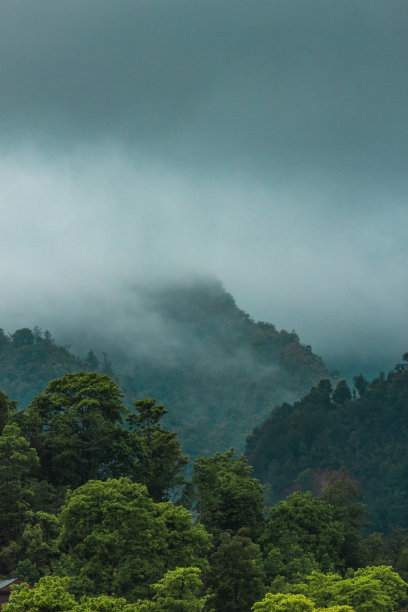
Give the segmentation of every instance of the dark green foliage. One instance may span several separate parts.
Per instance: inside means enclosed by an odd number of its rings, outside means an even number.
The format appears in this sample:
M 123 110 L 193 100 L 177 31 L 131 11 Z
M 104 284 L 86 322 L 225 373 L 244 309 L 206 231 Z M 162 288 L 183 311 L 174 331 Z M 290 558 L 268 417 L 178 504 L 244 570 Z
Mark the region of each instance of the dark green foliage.
M 174 570 L 169 570 L 162 579 L 152 586 L 154 593 L 153 597 L 151 601 L 139 602 L 138 612 L 143 612 L 147 611 L 156 612 L 201 612 L 204 608 L 207 597 L 199 597 L 198 591 L 202 585 L 201 577 L 201 571 L 199 568 L 191 567 L 184 568 L 180 567 Z
M 66 554 L 58 570 L 77 577 L 79 585 L 90 594 L 106 594 L 126 597 L 132 601 L 149 594 L 149 585 L 159 579 L 167 570 L 190 566 L 207 567 L 206 556 L 210 543 L 210 538 L 201 525 L 194 525 L 190 514 L 185 509 L 169 503 L 154 504 L 143 485 L 123 479 L 106 481 L 91 481 L 68 494 L 60 515 L 61 527 L 59 542 L 61 548 Z
M 361 568 L 342 579 L 340 575 L 332 574 L 312 573 L 303 584 L 297 584 L 290 588 L 292 592 L 304 594 L 319 606 L 349 605 L 356 612 L 391 612 L 399 609 L 407 600 L 407 585 L 391 567 L 383 566 Z
M 56 541 L 59 534 L 59 524 L 56 516 L 52 514 L 42 511 L 29 511 L 26 515 L 24 523 L 24 530 L 21 537 L 21 547 L 20 560 L 15 569 L 15 575 L 20 578 L 32 584 L 38 580 L 40 576 L 50 573 L 53 563 L 58 558 L 59 553 Z
M 340 555 L 344 563 L 346 568 L 351 567 L 355 569 L 364 565 L 369 564 L 364 557 L 364 548 L 361 534 L 361 530 L 368 525 L 367 520 L 367 510 L 365 506 L 361 501 L 361 492 L 356 483 L 352 482 L 349 476 L 344 470 L 340 470 L 332 479 L 327 487 L 325 487 L 321 494 L 321 498 L 333 506 L 334 510 L 333 515 L 333 519 L 342 523 L 344 539 L 341 549 Z
M 256 322 L 236 306 L 233 297 L 224 290 L 220 283 L 212 280 L 201 280 L 194 282 L 170 286 L 143 295 L 146 308 L 157 323 L 162 335 L 156 342 L 154 336 L 148 351 L 138 353 L 137 345 L 127 359 L 122 356 L 127 346 L 111 344 L 108 348 L 117 371 L 129 374 L 124 387 L 127 396 L 154 397 L 170 409 L 165 421 L 167 427 L 178 432 L 184 452 L 192 458 L 212 455 L 218 451 L 222 452 L 233 446 L 242 453 L 246 437 L 256 423 L 261 423 L 273 406 L 285 399 L 299 397 L 328 372 L 322 361 L 310 348 L 301 344 L 296 334 L 277 329 L 270 323 Z M 138 312 L 135 306 L 134 317 L 137 325 Z
M 157 405 L 154 399 L 149 398 L 144 400 L 138 400 L 133 403 L 137 411 L 128 417 L 127 422 L 131 429 L 135 428 L 132 438 L 137 457 L 137 461 L 134 465 L 132 476 L 135 480 L 147 486 L 149 494 L 155 502 L 168 500 L 170 495 L 177 496 L 180 492 L 180 488 L 184 483 L 184 478 L 181 473 L 188 460 L 186 456 L 182 455 L 181 448 L 174 432 L 169 432 L 162 428 L 160 424 L 161 419 L 167 412 L 162 405 Z
M 264 591 L 264 576 L 261 553 L 258 545 L 254 544 L 247 534 L 247 530 L 241 528 L 235 536 L 228 532 L 221 533 L 219 545 L 210 557 L 210 571 L 206 580 L 206 585 L 211 595 L 208 604 L 209 609 L 219 612 L 239 612 L 250 609 L 251 605 L 261 597 Z
M 120 475 L 127 466 L 122 465 L 131 461 L 122 424 L 128 412 L 121 402 L 122 394 L 118 386 L 106 375 L 94 373 L 79 372 L 75 374 L 67 374 L 63 377 L 49 383 L 44 392 L 36 397 L 20 420 L 39 455 L 43 477 L 54 486 L 67 485 L 73 487 L 83 484 L 92 478 L 104 478 L 114 475 Z
M 1 435 L 6 424 L 10 422 L 11 416 L 15 413 L 17 406 L 16 402 L 11 401 L 5 393 L 0 390 L 0 435 Z
M 242 452 L 248 432 L 268 415 L 270 407 L 286 399 L 299 397 L 328 372 L 322 361 L 309 347 L 301 344 L 296 334 L 277 329 L 270 323 L 256 322 L 236 306 L 234 299 L 214 280 L 197 280 L 154 290 L 141 289 L 135 293 L 135 310 L 126 313 L 127 328 L 124 336 L 113 335 L 108 329 L 101 329 L 91 342 L 98 355 L 108 350 L 126 396 L 125 404 L 130 407 L 134 397 L 156 397 L 170 409 L 165 418 L 165 427 L 177 431 L 185 453 L 191 457 L 207 456 L 234 446 Z M 49 381 L 61 377 L 65 372 L 92 371 L 103 372 L 115 379 L 112 364 L 106 356 L 99 360 L 93 349 L 82 360 L 71 354 L 66 348 L 56 345 L 50 333 L 24 328 L 7 337 L 4 333 L 0 334 L 0 387 L 22 408 L 27 406 Z M 155 322 L 154 329 L 144 335 L 144 320 L 138 309 L 141 300 L 143 304 L 142 312 Z M 143 342 L 134 341 L 142 336 Z
M 282 591 L 274 593 L 267 593 L 264 599 L 253 606 L 251 610 L 258 612 L 392 612 L 400 609 L 402 605 L 407 603 L 407 585 L 390 566 L 366 567 L 350 573 L 344 579 L 340 574 L 330 573 L 313 572 L 303 580 L 292 584 L 285 582 L 281 582 Z
M 289 496 L 286 501 L 281 501 L 269 511 L 261 542 L 265 558 L 265 566 L 270 582 L 279 576 L 284 576 L 290 581 L 298 581 L 302 575 L 306 575 L 315 569 L 323 571 L 331 571 L 344 568 L 341 552 L 344 539 L 343 526 L 341 522 L 335 520 L 333 506 L 322 500 L 312 497 L 310 493 L 296 492 Z
M 59 377 L 68 372 L 75 372 L 92 368 L 69 352 L 66 348 L 56 345 L 49 331 L 43 333 L 37 327 L 32 330 L 25 328 L 18 330 L 8 338 L 0 329 L 0 388 L 14 400 L 18 402 L 20 408 L 26 407 L 33 399 L 39 393 L 45 388 L 49 381 Z
M 142 612 L 141 608 L 136 604 L 128 604 L 125 599 L 106 596 L 104 595 L 97 597 L 82 596 L 79 601 L 75 597 L 71 591 L 72 587 L 72 582 L 68 577 L 46 576 L 38 581 L 34 588 L 26 584 L 19 586 L 11 595 L 7 608 L 11 612 Z
M 354 386 L 360 397 L 362 397 L 365 393 L 368 387 L 369 383 L 367 379 L 361 374 L 353 378 Z
M 200 458 L 195 461 L 193 481 L 197 491 L 197 508 L 199 519 L 209 532 L 217 536 L 222 532 L 228 530 L 236 534 L 240 528 L 246 527 L 251 537 L 255 540 L 260 536 L 263 526 L 263 496 L 259 481 L 250 476 L 252 469 L 248 464 L 245 456 L 234 458 L 232 449 L 225 453 L 216 453 L 212 458 Z
M 316 608 L 314 606 L 312 601 L 301 594 L 297 594 L 267 593 L 262 601 L 256 602 L 251 609 L 255 612 L 316 612 Z M 343 612 L 354 612 L 352 609 L 348 609 Z M 327 609 L 322 609 L 318 612 L 325 612 Z
M 33 345 L 35 342 L 35 338 L 33 333 L 30 329 L 26 328 L 21 328 L 23 329 L 18 330 L 11 336 L 11 340 L 13 345 L 18 348 L 25 346 Z
M 339 384 L 331 397 L 328 389 L 324 390 L 321 383 L 303 398 L 292 405 L 286 404 L 276 408 L 260 428 L 256 429 L 248 439 L 247 454 L 257 476 L 264 482 L 269 484 L 277 499 L 297 484 L 301 475 L 308 469 L 310 487 L 316 495 L 341 467 L 345 466 L 352 479 L 360 483 L 366 504 L 370 512 L 369 519 L 375 529 L 388 531 L 391 527 L 406 526 L 408 499 L 408 444 L 408 370 L 397 369 L 386 377 L 382 376 L 368 383 L 359 377 L 357 382 L 359 398 L 352 400 L 345 383 Z
M 21 543 L 21 537 L 33 497 L 34 476 L 38 468 L 38 460 L 35 450 L 30 447 L 16 424 L 5 425 L 0 441 L 0 574 L 6 574 L 12 571 L 20 557 Z
M 350 390 L 345 380 L 340 380 L 337 385 L 332 394 L 332 399 L 335 403 L 339 404 L 343 404 L 347 401 L 351 399 L 352 395 Z
M 156 502 L 180 496 L 185 482 L 181 473 L 188 460 L 182 453 L 176 434 L 163 429 L 160 422 L 166 410 L 152 399 L 139 400 L 134 403 L 136 411 L 129 411 L 122 403 L 122 394 L 117 384 L 106 374 L 81 372 L 67 375 L 50 383 L 44 392 L 36 397 L 26 411 L 16 416 L 32 444 L 37 450 L 40 460 L 42 477 L 54 487 L 76 487 L 93 478 L 105 479 L 111 477 L 127 476 L 147 486 L 150 494 Z
M 107 375 L 96 372 L 69 373 L 52 382 L 22 412 L 0 391 L 0 576 L 16 575 L 32 583 L 49 573 L 71 576 L 70 586 L 53 577 L 42 582 L 38 592 L 45 609 L 61 603 L 61 609 L 113 611 L 175 610 L 247 611 L 265 592 L 265 581 L 275 592 L 256 609 L 319 609 L 347 610 L 346 602 L 359 612 L 392 610 L 403 603 L 404 585 L 387 569 L 346 570 L 368 564 L 378 566 L 392 564 L 405 578 L 408 574 L 408 538 L 406 526 L 408 451 L 406 447 L 408 373 L 401 364 L 387 377 L 381 376 L 370 383 L 359 375 L 352 394 L 344 379 L 333 388 L 329 378 L 322 379 L 303 400 L 280 406 L 248 442 L 251 458 L 277 498 L 295 489 L 311 489 L 313 494 L 298 491 L 272 508 L 265 523 L 261 486 L 244 456 L 235 458 L 232 450 L 195 460 L 193 484 L 196 492 L 194 511 L 209 533 L 183 508 L 167 500 L 186 500 L 193 486 L 186 487 L 182 473 L 187 460 L 174 433 L 163 428 L 163 420 L 175 422 L 192 398 L 183 389 L 194 389 L 193 409 L 188 412 L 190 443 L 197 436 L 197 449 L 204 444 L 203 431 L 220 433 L 211 443 L 226 439 L 232 421 L 246 414 L 233 435 L 240 436 L 258 408 L 261 415 L 271 387 L 279 380 L 293 380 L 288 389 L 295 394 L 307 378 L 325 372 L 320 361 L 291 334 L 276 331 L 272 325 L 252 322 L 223 291 L 194 288 L 185 302 L 186 292 L 162 295 L 161 310 L 190 337 L 193 348 L 189 356 L 175 354 L 173 370 L 166 355 L 159 367 L 148 363 L 141 375 L 164 372 L 156 383 L 174 394 L 176 409 L 170 414 L 152 399 L 137 400 L 133 409 L 125 408 L 120 387 Z M 9 338 L 0 329 L 0 365 L 21 364 L 29 370 L 29 358 L 64 355 L 49 334 L 36 328 L 19 330 Z M 360 480 L 378 526 L 403 525 L 386 535 L 361 533 L 367 521 L 356 481 Z M 113 372 L 106 355 L 101 366 L 93 351 L 88 351 L 86 367 Z M 202 392 L 204 420 L 197 422 Z M 126 596 L 131 601 L 150 596 L 132 605 L 116 596 Z M 326 577 L 328 571 L 345 572 L 345 576 Z M 200 592 L 200 567 L 207 593 Z M 33 595 L 22 589 L 29 607 Z M 61 511 L 60 506 L 68 486 L 76 490 L 68 492 Z M 237 400 L 245 396 L 249 403 L 240 406 Z M 249 386 L 245 395 L 237 383 Z M 316 569 L 315 580 L 305 577 Z M 48 597 L 46 584 L 56 597 Z M 15 609 L 26 610 L 17 600 Z M 212 396 L 211 411 L 205 402 Z
M 408 581 L 408 528 L 393 528 L 389 535 L 385 537 L 379 533 L 374 533 L 367 535 L 364 539 L 364 552 L 366 556 L 366 561 L 367 565 L 392 565 L 404 580 Z

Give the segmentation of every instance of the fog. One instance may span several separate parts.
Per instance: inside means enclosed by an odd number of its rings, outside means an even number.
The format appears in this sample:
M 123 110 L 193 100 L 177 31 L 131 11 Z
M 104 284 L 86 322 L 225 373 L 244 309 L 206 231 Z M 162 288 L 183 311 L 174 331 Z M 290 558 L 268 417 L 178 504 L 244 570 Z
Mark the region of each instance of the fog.
M 296 332 L 329 366 L 350 374 L 390 369 L 407 349 L 407 210 L 408 8 L 405 0 L 336 2 L 330 0 L 178 1 L 45 1 L 3 0 L 0 30 L 1 77 L 0 122 L 1 291 L 0 326 L 8 331 L 37 324 L 52 331 L 58 341 L 69 343 L 74 332 L 100 328 L 100 334 L 120 333 L 127 342 L 128 321 L 135 309 L 134 285 L 159 287 L 164 282 L 215 276 L 253 318 Z M 169 329 L 147 311 L 141 297 L 138 309 L 142 329 L 163 340 Z M 165 338 L 170 354 L 175 339 Z

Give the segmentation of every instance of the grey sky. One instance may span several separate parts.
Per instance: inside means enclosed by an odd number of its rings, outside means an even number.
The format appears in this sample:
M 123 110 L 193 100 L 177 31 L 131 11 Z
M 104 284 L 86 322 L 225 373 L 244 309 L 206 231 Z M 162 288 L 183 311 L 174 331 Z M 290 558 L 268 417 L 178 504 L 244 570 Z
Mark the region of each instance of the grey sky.
M 356 368 L 389 368 L 408 349 L 407 290 L 408 9 L 407 0 L 250 0 L 68 0 L 2 0 L 0 8 L 0 199 L 2 226 L 0 281 L 2 287 L 1 326 L 11 330 L 15 326 L 55 323 L 91 312 L 96 300 L 113 306 L 120 285 L 135 278 L 165 278 L 199 272 L 216 274 L 249 314 L 300 334 L 301 339 L 332 364 L 341 367 L 350 359 Z

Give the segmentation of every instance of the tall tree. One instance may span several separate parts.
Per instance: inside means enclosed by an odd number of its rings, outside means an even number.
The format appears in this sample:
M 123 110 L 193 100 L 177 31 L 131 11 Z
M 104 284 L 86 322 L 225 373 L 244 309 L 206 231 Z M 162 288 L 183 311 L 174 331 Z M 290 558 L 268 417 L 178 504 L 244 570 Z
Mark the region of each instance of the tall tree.
M 270 510 L 262 538 L 262 544 L 266 558 L 265 565 L 268 576 L 272 580 L 281 574 L 290 580 L 298 580 L 299 576 L 306 575 L 315 569 L 321 568 L 324 572 L 343 567 L 341 556 L 341 548 L 344 541 L 343 526 L 341 522 L 334 520 L 334 509 L 329 503 L 317 498 L 313 498 L 309 492 L 305 493 L 297 492 L 287 497 L 286 501 L 279 502 Z
M 264 573 L 262 567 L 262 556 L 258 545 L 254 544 L 247 534 L 247 530 L 241 528 L 235 536 L 227 532 L 221 533 L 220 542 L 217 548 L 210 557 L 210 571 L 206 580 L 206 585 L 211 595 L 208 606 L 215 612 L 240 612 L 248 609 L 264 593 Z
M 30 448 L 28 443 L 22 435 L 19 427 L 15 424 L 5 426 L 0 439 L 0 573 L 7 574 L 14 570 L 20 548 L 19 541 L 25 525 L 27 513 L 30 508 L 33 497 L 33 477 L 38 467 L 38 458 L 34 449 Z
M 38 581 L 34 588 L 26 584 L 21 585 L 18 589 L 12 592 L 6 608 L 11 612 L 141 612 L 139 605 L 135 604 L 128 604 L 125 599 L 111 597 L 104 595 L 97 597 L 82 596 L 79 602 L 71 591 L 70 579 L 66 577 L 49 576 L 45 576 Z
M 352 396 L 350 389 L 347 383 L 344 379 L 339 381 L 336 387 L 333 392 L 332 397 L 333 401 L 338 404 L 342 404 L 349 400 L 351 400 Z
M 139 602 L 138 608 L 138 612 L 201 612 L 204 608 L 207 597 L 199 597 L 198 591 L 202 585 L 201 576 L 201 569 L 193 567 L 179 567 L 174 570 L 169 570 L 162 579 L 152 586 L 154 595 L 151 601 Z
M 185 482 L 181 473 L 188 460 L 187 456 L 182 455 L 180 444 L 176 437 L 176 433 L 167 431 L 161 427 L 160 421 L 167 412 L 162 405 L 157 405 L 154 399 L 148 398 L 144 400 L 138 400 L 134 402 L 136 413 L 130 415 L 127 420 L 131 430 L 135 430 L 133 440 L 137 456 L 137 460 L 134 466 L 133 479 L 147 486 L 150 495 L 156 502 L 168 500 L 172 493 L 176 494 L 178 488 Z
M 22 422 L 40 458 L 42 474 L 55 486 L 66 485 L 73 487 L 83 484 L 92 478 L 104 478 L 123 474 L 123 469 L 131 469 L 122 464 L 133 460 L 129 455 L 130 449 L 126 447 L 126 436 L 122 427 L 124 419 L 128 412 L 121 402 L 122 394 L 117 384 L 106 375 L 96 373 L 81 372 L 73 374 L 68 374 L 49 383 L 44 392 L 36 397 L 28 408 Z
M 201 525 L 194 525 L 191 514 L 185 509 L 166 502 L 155 504 L 147 493 L 146 487 L 127 478 L 111 479 L 105 482 L 91 480 L 68 495 L 60 514 L 61 532 L 58 543 L 65 554 L 60 570 L 76 577 L 89 594 L 104 594 L 127 597 L 131 601 L 149 594 L 149 585 L 159 579 L 166 571 L 185 566 L 207 567 L 206 556 L 210 543 L 210 537 Z
M 193 482 L 197 491 L 197 507 L 199 518 L 209 532 L 218 536 L 222 531 L 229 531 L 236 533 L 243 527 L 248 528 L 251 538 L 255 540 L 259 537 L 264 524 L 263 515 L 264 508 L 262 490 L 258 480 L 250 476 L 252 469 L 244 455 L 234 458 L 232 449 L 225 453 L 217 453 L 212 457 L 208 458 L 204 457 L 197 459 L 194 464 L 194 471 Z
M 356 569 L 362 565 L 364 560 L 364 553 L 362 543 L 362 538 L 360 532 L 362 528 L 368 525 L 366 518 L 368 514 L 366 507 L 361 501 L 361 492 L 357 484 L 352 481 L 348 473 L 344 470 L 340 470 L 332 479 L 319 496 L 333 506 L 333 520 L 342 522 L 344 538 L 340 553 L 346 567 L 352 567 Z
M 314 602 L 318 609 L 322 606 L 349 606 L 356 612 L 391 612 L 397 610 L 407 603 L 407 585 L 391 567 L 383 566 L 361 568 L 354 573 L 350 573 L 343 579 L 339 574 L 326 574 L 314 572 L 306 578 L 305 582 L 293 585 L 288 589 L 293 593 L 301 593 Z
M 8 423 L 13 413 L 15 413 L 17 406 L 16 402 L 10 400 L 8 396 L 4 392 L 0 390 L 0 436 L 3 431 L 4 426 Z

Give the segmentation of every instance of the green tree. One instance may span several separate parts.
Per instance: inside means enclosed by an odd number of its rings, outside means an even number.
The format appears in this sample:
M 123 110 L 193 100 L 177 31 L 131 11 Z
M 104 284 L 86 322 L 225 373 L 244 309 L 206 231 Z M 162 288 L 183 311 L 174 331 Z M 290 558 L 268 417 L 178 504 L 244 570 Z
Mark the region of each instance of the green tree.
M 51 566 L 58 557 L 58 550 L 56 542 L 59 532 L 59 525 L 57 517 L 55 515 L 42 511 L 28 511 L 26 517 L 26 522 L 21 539 L 21 559 L 16 568 L 15 575 L 20 578 L 31 584 L 38 581 L 41 576 L 51 573 Z
M 342 606 L 347 605 L 357 612 L 390 612 L 398 609 L 406 602 L 407 594 L 407 585 L 391 567 L 383 566 L 361 568 L 343 580 L 339 574 L 324 574 L 314 571 L 304 582 L 293 585 L 289 588 L 292 593 L 299 593 L 313 601 L 316 606 L 320 606 L 324 609 L 328 606 Z
M 78 602 L 70 591 L 71 581 L 68 577 L 46 576 L 38 581 L 34 589 L 25 584 L 19 586 L 12 592 L 9 602 L 5 605 L 5 610 L 12 612 L 139 612 L 140 608 L 135 604 L 128 604 L 125 599 L 111 597 L 104 595 L 96 597 L 83 596 Z
M 361 374 L 357 376 L 353 377 L 354 386 L 358 393 L 360 397 L 363 397 L 366 392 L 369 385 L 369 383 L 367 379 Z
M 300 594 L 275 594 L 267 593 L 265 597 L 262 601 L 255 604 L 252 609 L 255 612 L 356 612 L 348 605 L 333 606 L 322 608 L 316 608 L 313 601 Z
M 206 555 L 210 545 L 210 537 L 201 525 L 194 525 L 190 513 L 183 508 L 175 506 L 168 501 L 156 505 L 148 495 L 146 487 L 127 478 L 111 479 L 106 482 L 91 481 L 69 493 L 60 514 L 61 528 L 59 544 L 65 555 L 59 571 L 78 577 L 78 583 L 91 594 L 105 594 L 125 597 L 132 601 L 149 594 L 149 586 L 168 570 L 172 570 L 179 566 L 196 566 L 206 567 Z
M 27 514 L 33 499 L 33 477 L 38 467 L 38 458 L 34 449 L 30 448 L 28 443 L 22 435 L 19 427 L 15 424 L 4 426 L 3 433 L 0 437 L 0 573 L 7 574 L 14 570 L 20 548 L 19 540 L 25 525 Z
M 356 570 L 364 561 L 364 553 L 362 539 L 360 532 L 362 528 L 368 526 L 367 517 L 368 513 L 366 507 L 361 501 L 361 492 L 356 483 L 352 481 L 348 473 L 344 470 L 340 470 L 332 479 L 319 496 L 333 506 L 333 520 L 341 522 L 343 526 L 344 541 L 341 547 L 340 555 L 343 560 L 346 567 L 352 567 Z
M 171 493 L 176 493 L 180 486 L 184 485 L 184 479 L 181 473 L 189 458 L 182 454 L 180 445 L 176 437 L 176 433 L 167 431 L 161 427 L 160 421 L 167 412 L 162 405 L 157 405 L 154 399 L 148 398 L 135 401 L 136 414 L 131 414 L 127 420 L 131 430 L 134 430 L 134 442 L 137 460 L 134 466 L 133 477 L 136 481 L 146 485 L 150 495 L 156 502 L 168 500 Z
M 34 589 L 30 588 L 27 584 L 23 584 L 14 589 L 10 596 L 9 602 L 5 605 L 5 610 L 12 612 L 70 612 L 77 609 L 77 603 L 73 595 L 68 592 L 69 579 L 49 576 L 40 579 L 38 583 Z
M 388 531 L 394 527 L 405 527 L 408 502 L 408 490 L 405 486 L 408 462 L 408 448 L 406 442 L 408 434 L 408 421 L 406 417 L 408 392 L 408 369 L 398 368 L 386 376 L 382 375 L 369 383 L 365 392 L 357 399 L 344 401 L 334 396 L 339 403 L 323 401 L 324 396 L 317 388 L 291 406 L 287 404 L 274 409 L 270 417 L 248 440 L 249 460 L 254 466 L 256 474 L 281 498 L 308 469 L 312 469 L 314 489 L 324 481 L 326 476 L 344 465 L 362 486 L 365 501 L 370 512 L 370 519 L 376 531 Z
M 0 390 L 0 436 L 2 433 L 5 425 L 10 421 L 10 417 L 15 413 L 17 406 L 16 402 L 10 400 L 6 394 Z
M 313 602 L 305 597 L 304 595 L 288 594 L 275 594 L 267 593 L 262 601 L 255 603 L 251 609 L 253 612 L 315 612 L 316 609 Z
M 347 383 L 345 380 L 340 380 L 337 385 L 333 392 L 332 397 L 333 401 L 338 404 L 342 404 L 351 399 L 352 395 Z
M 404 582 L 396 572 L 389 566 L 379 566 L 375 567 L 368 567 L 357 570 L 352 578 L 345 579 L 336 583 L 333 590 L 333 604 L 346 604 L 350 605 L 358 612 L 389 612 L 399 609 L 401 605 L 407 603 L 407 590 L 408 584 Z
M 17 347 L 25 346 L 34 344 L 34 336 L 31 330 L 27 328 L 23 328 L 16 331 L 12 336 L 12 343 Z
M 198 568 L 192 567 L 178 568 L 168 571 L 162 579 L 152 586 L 154 595 L 151 601 L 139 602 L 139 608 L 140 612 L 148 611 L 157 612 L 201 612 L 204 608 L 207 597 L 199 597 L 198 592 L 202 584 L 200 576 L 202 571 Z
M 44 392 L 36 397 L 28 408 L 23 423 L 33 444 L 37 450 L 40 459 L 42 475 L 55 486 L 68 485 L 74 487 L 83 484 L 92 478 L 104 478 L 130 473 L 133 463 L 133 454 L 127 443 L 127 436 L 122 427 L 124 417 L 129 413 L 121 402 L 122 394 L 118 386 L 106 375 L 94 373 L 81 372 L 73 374 L 68 374 L 49 383 Z
M 361 565 L 387 565 L 388 556 L 386 548 L 386 542 L 382 533 L 374 532 L 363 537 L 361 547 L 362 545 L 363 554 L 365 562 Z
M 206 586 L 211 595 L 209 604 L 212 610 L 223 612 L 239 612 L 249 609 L 252 603 L 258 599 L 264 592 L 264 575 L 262 567 L 262 556 L 258 545 L 254 544 L 246 534 L 246 530 L 241 528 L 235 536 L 227 532 L 222 533 L 220 537 L 220 544 L 210 557 L 210 571 L 206 580 Z
M 297 492 L 287 497 L 286 501 L 279 502 L 270 510 L 261 542 L 266 557 L 265 566 L 267 573 L 272 580 L 281 574 L 291 580 L 295 580 L 317 568 L 328 570 L 342 567 L 340 552 L 344 540 L 343 525 L 338 521 L 334 521 L 334 510 L 332 506 L 323 500 L 314 497 L 308 492 L 304 493 Z
M 258 480 L 250 476 L 252 469 L 248 464 L 245 455 L 238 458 L 233 458 L 233 449 L 225 453 L 217 453 L 211 458 L 202 457 L 195 461 L 193 481 L 197 491 L 197 509 L 199 518 L 209 532 L 218 536 L 222 531 L 229 531 L 236 533 L 243 527 L 248 528 L 251 538 L 255 540 L 259 537 L 264 524 L 263 515 L 264 506 L 261 486 Z

